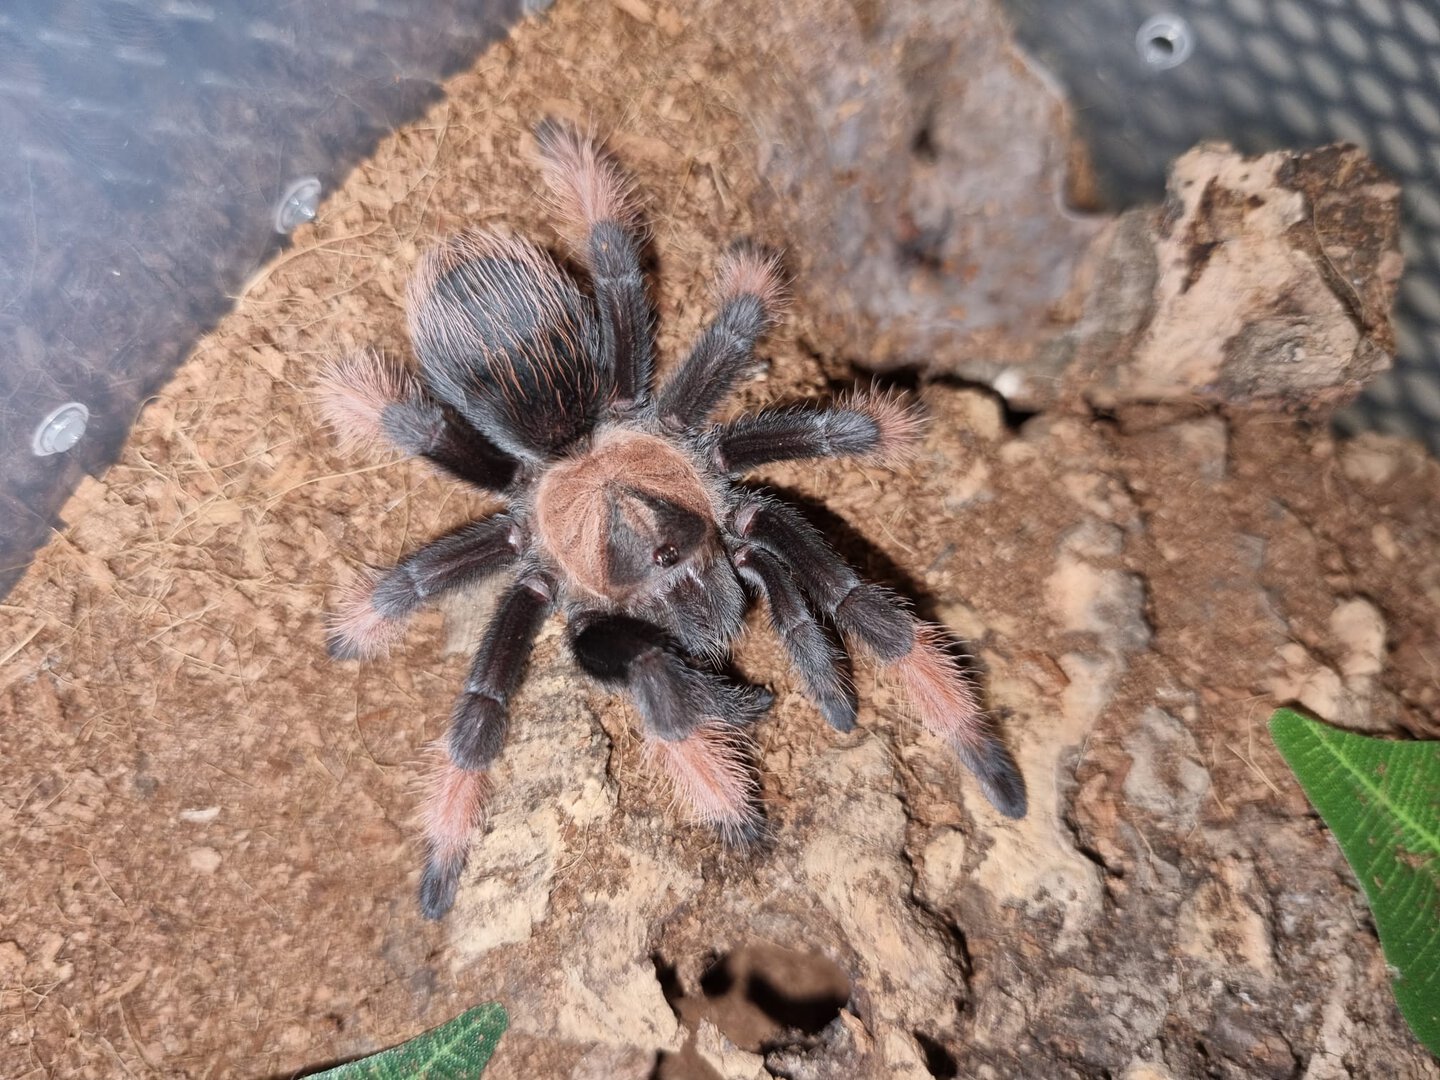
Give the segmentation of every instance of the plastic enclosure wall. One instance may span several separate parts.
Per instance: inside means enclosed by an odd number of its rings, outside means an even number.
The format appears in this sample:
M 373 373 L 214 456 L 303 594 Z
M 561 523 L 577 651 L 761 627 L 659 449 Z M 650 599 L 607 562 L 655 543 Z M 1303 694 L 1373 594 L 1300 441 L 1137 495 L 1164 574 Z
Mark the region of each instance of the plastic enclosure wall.
M 1161 199 L 1168 162 L 1199 141 L 1222 138 L 1246 153 L 1343 141 L 1358 144 L 1403 184 L 1405 274 L 1394 314 L 1400 353 L 1394 370 L 1380 377 L 1340 419 L 1343 429 L 1375 428 L 1426 440 L 1433 453 L 1440 453 L 1440 6 L 1433 0 L 1213 0 L 1204 3 L 1145 0 L 1004 0 L 1021 44 L 1058 76 L 1071 101 L 1077 126 L 1090 148 L 1102 194 L 1114 206 Z
M 276 232 L 276 212 L 294 181 L 315 175 L 328 190 L 393 127 L 415 117 L 439 95 L 439 80 L 466 66 L 520 15 L 524 0 L 7 0 L 0 8 L 0 597 L 4 597 L 56 521 L 56 513 L 81 476 L 110 464 L 144 399 L 161 386 L 198 336 L 217 321 L 247 278 L 285 240 Z M 85 436 L 67 453 L 36 457 L 31 446 L 36 427 L 55 407 L 74 401 L 90 409 Z

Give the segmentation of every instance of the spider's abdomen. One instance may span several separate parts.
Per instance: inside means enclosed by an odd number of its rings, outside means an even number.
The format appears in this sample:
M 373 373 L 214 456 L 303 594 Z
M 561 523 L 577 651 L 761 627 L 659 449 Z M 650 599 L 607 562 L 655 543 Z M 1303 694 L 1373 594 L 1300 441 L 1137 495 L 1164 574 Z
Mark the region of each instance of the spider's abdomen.
M 711 502 L 695 465 L 680 451 L 660 437 L 635 430 L 613 429 L 601 433 L 587 452 L 557 464 L 544 475 L 537 492 L 535 518 L 542 543 L 570 581 L 593 595 L 620 602 L 671 576 L 673 570 L 712 552 L 718 540 Z
M 493 433 L 511 454 L 545 457 L 559 451 L 589 432 L 604 408 L 606 395 L 596 361 L 599 334 L 590 302 L 550 256 L 523 239 L 473 231 L 453 238 L 427 254 L 413 282 L 408 297 L 410 332 L 426 387 L 478 429 Z

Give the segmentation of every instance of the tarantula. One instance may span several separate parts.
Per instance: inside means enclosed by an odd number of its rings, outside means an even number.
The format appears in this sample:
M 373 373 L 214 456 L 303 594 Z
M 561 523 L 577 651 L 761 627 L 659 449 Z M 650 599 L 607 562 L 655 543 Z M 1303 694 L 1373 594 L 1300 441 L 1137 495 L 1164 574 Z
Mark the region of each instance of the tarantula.
M 777 260 L 753 248 L 736 248 L 721 263 L 717 313 L 685 359 L 656 386 L 649 310 L 640 261 L 636 202 L 629 179 L 596 142 L 563 125 L 545 121 L 536 130 L 544 180 L 590 285 L 588 292 L 545 251 L 524 239 L 487 231 L 462 232 L 424 255 L 409 287 L 406 312 L 418 370 L 413 373 L 366 351 L 331 364 L 321 380 L 320 407 L 343 444 L 384 441 L 506 501 L 506 511 L 463 526 L 356 582 L 331 621 L 331 655 L 345 660 L 381 651 L 397 638 L 407 617 L 428 599 L 505 570 L 511 574 L 454 708 L 444 752 L 422 811 L 427 848 L 419 899 L 425 916 L 440 919 L 452 906 L 486 789 L 485 774 L 502 749 L 509 706 L 542 623 L 557 609 L 566 615 L 569 647 L 582 670 L 607 685 L 625 689 L 639 713 L 648 745 L 697 816 L 737 843 L 758 836 L 761 819 L 741 731 L 770 707 L 769 692 L 727 680 L 716 668 L 741 630 L 752 596 L 765 599 L 771 621 L 809 696 L 834 729 L 852 730 L 857 704 L 828 621 L 902 686 L 923 723 L 952 747 L 1002 814 L 1023 817 L 1027 803 L 1021 777 L 936 627 L 915 619 L 893 594 L 861 580 L 795 508 L 736 479 L 769 461 L 839 456 L 893 464 L 913 448 L 920 428 L 918 413 L 894 396 L 862 392 L 830 406 L 807 403 L 768 408 L 713 425 L 710 417 L 752 363 L 752 349 L 782 310 L 783 286 Z

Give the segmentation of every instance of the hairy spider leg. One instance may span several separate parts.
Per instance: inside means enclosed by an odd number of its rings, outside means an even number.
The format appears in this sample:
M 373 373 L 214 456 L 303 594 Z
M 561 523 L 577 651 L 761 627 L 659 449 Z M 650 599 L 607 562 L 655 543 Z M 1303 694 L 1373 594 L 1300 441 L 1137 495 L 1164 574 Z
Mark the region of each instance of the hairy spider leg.
M 455 477 L 495 493 L 504 490 L 513 478 L 517 462 L 463 419 L 426 393 L 414 374 L 372 350 L 361 350 L 328 362 L 322 370 L 317 383 L 317 399 L 321 413 L 344 451 L 351 452 L 383 442 L 408 455 L 422 457 Z
M 708 718 L 736 727 L 746 727 L 766 711 L 774 698 L 761 687 L 734 685 L 714 673 L 689 665 L 670 634 L 656 624 L 629 616 L 584 611 L 571 620 L 570 644 L 580 668 L 603 684 L 624 688 L 636 705 L 648 736 L 670 741 L 684 739 Z
M 600 313 L 597 358 L 601 369 L 612 379 L 614 407 L 621 415 L 644 403 L 649 396 L 653 370 L 652 319 L 642 273 L 637 235 L 637 214 L 632 182 L 594 140 L 551 118 L 535 126 L 543 177 L 570 241 L 589 273 Z
M 709 719 L 694 728 L 683 740 L 666 740 L 647 735 L 645 740 L 646 756 L 666 774 L 677 798 L 687 806 L 698 821 L 716 830 L 725 842 L 734 846 L 744 846 L 760 838 L 764 831 L 763 820 L 758 810 L 756 778 L 749 760 L 749 743 L 740 730 L 728 723 Z
M 434 764 L 427 779 L 427 792 L 419 810 L 425 838 L 426 856 L 419 889 L 421 910 L 427 918 L 440 919 L 453 905 L 460 877 L 466 864 L 472 833 L 480 822 L 489 790 L 488 772 L 462 770 L 451 761 L 442 749 L 436 748 Z
M 812 613 L 783 565 L 772 554 L 752 545 L 744 545 L 735 552 L 733 558 L 740 575 L 766 599 L 772 624 L 807 692 L 829 724 L 843 733 L 854 729 L 857 707 L 853 687 L 849 681 L 843 652 L 833 643 L 829 634 Z
M 469 231 L 450 238 L 423 255 L 406 297 L 410 333 L 425 388 L 508 453 L 529 463 L 549 460 L 591 432 L 608 407 L 606 378 L 597 360 L 600 333 L 591 302 L 552 257 L 527 240 L 483 231 Z
M 742 842 L 759 836 L 761 821 L 755 799 L 755 787 L 741 730 L 766 712 L 774 697 L 761 687 L 732 685 L 715 674 L 688 665 L 666 632 L 656 625 L 626 616 L 582 612 L 571 621 L 571 649 L 582 669 L 603 684 L 624 687 L 641 715 L 648 754 L 668 773 L 677 796 L 688 804 L 698 819 L 717 828 L 728 841 Z
M 988 800 L 1004 815 L 1018 819 L 1026 813 L 1026 792 L 1020 772 L 980 705 L 971 682 L 946 649 L 942 630 L 914 618 L 889 591 L 865 582 L 831 550 L 819 532 L 795 510 L 772 498 L 756 497 L 743 503 L 734 517 L 735 532 L 778 557 L 813 603 L 830 617 L 845 636 L 862 644 L 903 687 L 925 727 L 948 744 L 976 776 Z
M 715 429 L 712 439 L 711 460 L 720 471 L 735 475 L 769 463 L 787 460 L 849 456 L 863 458 L 877 464 L 897 465 L 914 453 L 924 426 L 919 410 L 896 394 L 861 392 L 830 406 L 803 404 L 767 408 L 735 418 Z
M 442 536 L 405 556 L 387 571 L 369 570 L 348 588 L 333 617 L 327 644 L 332 658 L 353 659 L 380 653 L 400 637 L 406 621 L 423 603 L 453 589 L 476 582 L 512 565 L 520 553 L 521 539 L 516 522 L 507 513 L 469 523 Z
M 437 920 L 451 908 L 468 853 L 469 837 L 481 807 L 483 792 L 480 780 L 503 746 L 510 697 L 520 685 L 535 639 L 553 604 L 553 583 L 541 573 L 524 574 L 504 593 L 476 652 L 463 690 L 455 704 L 447 740 L 448 764 L 441 769 L 436 789 L 442 796 L 434 799 L 426 816 L 427 856 L 419 890 L 424 915 Z M 471 801 L 451 799 L 451 792 L 466 792 L 473 786 L 480 793 Z M 471 812 L 468 826 L 462 830 L 458 812 L 467 806 Z
M 663 424 L 672 431 L 689 431 L 703 423 L 721 403 L 750 364 L 757 341 L 775 324 L 784 305 L 784 289 L 777 256 L 743 247 L 727 255 L 721 266 L 717 288 L 718 310 L 689 353 L 659 391 L 657 412 Z
M 488 767 L 500 753 L 507 724 L 509 699 L 520 684 L 535 638 L 553 604 L 553 583 L 542 574 L 526 574 L 513 583 L 501 599 L 472 662 L 467 681 L 454 706 L 448 740 L 449 757 L 460 767 L 469 771 Z

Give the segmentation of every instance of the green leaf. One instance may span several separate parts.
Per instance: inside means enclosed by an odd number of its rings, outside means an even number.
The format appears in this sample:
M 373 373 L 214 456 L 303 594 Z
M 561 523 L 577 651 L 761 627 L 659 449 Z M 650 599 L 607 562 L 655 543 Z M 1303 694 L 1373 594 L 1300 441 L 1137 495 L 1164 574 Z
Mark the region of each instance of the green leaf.
M 314 1075 L 311 1080 L 463 1080 L 472 1080 L 482 1074 L 508 1024 L 508 1016 L 504 1007 L 497 1003 L 488 1003 L 470 1009 L 454 1019 L 401 1045 L 372 1056 Z
M 1392 986 L 1402 1012 L 1419 1041 L 1433 1053 L 1440 1054 L 1440 742 L 1396 742 L 1354 735 L 1282 708 L 1270 718 L 1271 735 L 1318 812 L 1333 833 L 1364 890 L 1373 911 L 1386 961 L 1398 972 Z

